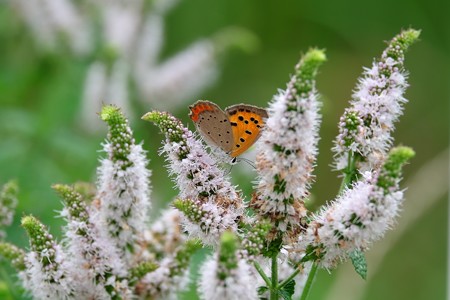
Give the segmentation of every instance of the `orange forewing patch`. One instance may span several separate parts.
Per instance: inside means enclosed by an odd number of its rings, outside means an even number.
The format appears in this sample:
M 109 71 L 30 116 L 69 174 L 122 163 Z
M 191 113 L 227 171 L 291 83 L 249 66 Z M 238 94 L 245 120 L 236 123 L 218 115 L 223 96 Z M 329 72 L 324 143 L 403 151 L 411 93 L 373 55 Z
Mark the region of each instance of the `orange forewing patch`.
M 189 106 L 190 112 L 189 117 L 195 122 L 197 122 L 201 113 L 205 111 L 212 111 L 216 109 L 215 107 L 207 102 L 203 101 L 199 101 L 193 105 Z
M 256 142 L 260 135 L 265 123 L 265 118 L 267 118 L 267 112 L 263 109 L 248 105 L 237 105 L 227 108 L 228 117 L 233 131 L 233 147 L 230 154 L 232 157 L 236 157 L 240 155 L 253 145 Z

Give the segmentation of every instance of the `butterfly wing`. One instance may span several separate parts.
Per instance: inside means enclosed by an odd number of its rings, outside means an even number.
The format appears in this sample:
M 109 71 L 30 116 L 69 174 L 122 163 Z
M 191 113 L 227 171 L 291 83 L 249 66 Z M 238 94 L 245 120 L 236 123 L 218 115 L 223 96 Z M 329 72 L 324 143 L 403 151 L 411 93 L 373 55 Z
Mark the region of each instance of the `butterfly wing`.
M 233 145 L 233 132 L 227 114 L 222 109 L 212 102 L 204 100 L 200 100 L 190 106 L 189 105 L 190 112 L 189 116 L 204 139 L 209 145 L 220 147 L 224 152 L 229 153 L 232 151 Z
M 233 137 L 233 143 L 230 156 L 235 157 L 240 155 L 244 152 L 256 142 L 260 136 L 263 126 L 264 128 L 265 120 L 268 116 L 267 112 L 265 109 L 250 105 L 238 104 L 226 108 L 226 112 L 232 129 Z

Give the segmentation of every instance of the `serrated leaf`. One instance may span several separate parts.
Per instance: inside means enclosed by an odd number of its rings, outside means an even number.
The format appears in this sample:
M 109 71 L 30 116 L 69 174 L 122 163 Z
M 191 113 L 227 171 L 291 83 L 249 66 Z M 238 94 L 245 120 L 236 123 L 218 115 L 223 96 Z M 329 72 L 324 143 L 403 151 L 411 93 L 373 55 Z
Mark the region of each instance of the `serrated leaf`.
M 271 257 L 276 254 L 279 253 L 282 246 L 282 239 L 280 238 L 274 239 L 276 240 L 271 241 L 267 248 L 262 251 L 263 256 L 267 257 Z
M 281 298 L 285 300 L 292 300 L 292 295 L 289 295 L 289 293 L 283 290 L 280 290 L 278 293 Z
M 293 295 L 295 291 L 295 280 L 290 280 L 287 284 L 283 286 L 283 287 L 279 292 L 280 296 L 285 300 L 291 300 Z
M 365 256 L 363 252 L 359 250 L 356 250 L 351 253 L 350 252 L 350 257 L 355 270 L 357 274 L 358 274 L 365 280 L 367 276 L 367 262 Z

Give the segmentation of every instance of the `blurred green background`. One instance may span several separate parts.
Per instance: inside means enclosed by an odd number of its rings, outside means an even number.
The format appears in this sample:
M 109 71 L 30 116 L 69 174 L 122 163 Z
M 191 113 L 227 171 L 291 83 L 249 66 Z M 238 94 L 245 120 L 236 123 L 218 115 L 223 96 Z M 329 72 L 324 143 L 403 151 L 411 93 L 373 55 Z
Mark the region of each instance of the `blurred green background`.
M 334 197 L 339 186 L 338 174 L 332 171 L 332 142 L 337 133 L 337 123 L 350 98 L 363 66 L 370 66 L 373 58 L 379 56 L 388 40 L 405 28 L 422 29 L 421 40 L 406 54 L 406 67 L 410 73 L 410 87 L 405 95 L 409 101 L 395 133 L 395 143 L 413 147 L 418 154 L 405 169 L 403 187 L 408 187 L 404 209 L 399 219 L 397 228 L 368 252 L 369 278 L 365 283 L 346 264 L 330 272 L 320 271 L 312 291 L 311 299 L 444 299 L 446 294 L 448 183 L 448 156 L 450 81 L 450 2 L 443 0 L 355 1 L 308 1 L 216 0 L 184 0 L 167 14 L 162 57 L 170 57 L 201 37 L 208 37 L 226 26 L 239 26 L 253 32 L 259 40 L 259 47 L 251 53 L 231 50 L 220 61 L 221 75 L 214 85 L 181 104 L 171 112 L 189 125 L 187 105 L 198 99 L 210 99 L 224 107 L 241 102 L 265 106 L 279 88 L 284 88 L 301 53 L 313 46 L 326 49 L 328 60 L 321 69 L 316 82 L 324 104 L 316 182 L 312 190 L 317 206 Z M 59 238 L 63 221 L 55 216 L 62 205 L 49 186 L 54 183 L 72 183 L 76 181 L 94 181 L 104 132 L 88 132 L 82 128 L 78 114 L 81 106 L 81 95 L 89 60 L 76 58 L 64 52 L 50 54 L 39 50 L 23 20 L 4 2 L 0 8 L 0 183 L 16 177 L 20 185 L 20 200 L 13 226 L 8 231 L 7 240 L 23 247 L 27 246 L 26 235 L 19 225 L 21 215 L 31 213 L 50 226 L 52 232 Z M 130 91 L 134 115 L 132 125 L 138 141 L 142 140 L 151 160 L 153 192 L 155 207 L 165 206 L 176 194 L 158 152 L 162 137 L 152 125 L 138 119 L 153 107 L 137 104 L 136 93 Z M 249 196 L 254 173 L 250 171 L 239 173 L 245 166 L 234 169 L 232 175 L 247 184 L 240 186 Z M 191 293 L 184 298 L 193 298 Z

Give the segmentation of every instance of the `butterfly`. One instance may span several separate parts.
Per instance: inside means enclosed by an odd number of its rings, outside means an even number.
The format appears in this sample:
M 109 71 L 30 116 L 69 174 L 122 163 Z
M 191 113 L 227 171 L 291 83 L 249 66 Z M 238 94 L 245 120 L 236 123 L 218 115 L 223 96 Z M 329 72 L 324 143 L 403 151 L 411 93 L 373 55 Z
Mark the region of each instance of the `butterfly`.
M 218 105 L 212 102 L 204 100 L 200 100 L 189 107 L 190 111 L 189 116 L 194 123 L 198 132 L 202 135 L 203 139 L 209 144 L 220 148 L 233 158 L 233 163 L 236 159 L 236 157 L 240 155 L 253 145 L 258 139 L 265 124 L 265 120 L 268 116 L 267 112 L 265 109 L 250 105 L 244 104 L 238 104 L 227 107 L 224 112 Z

